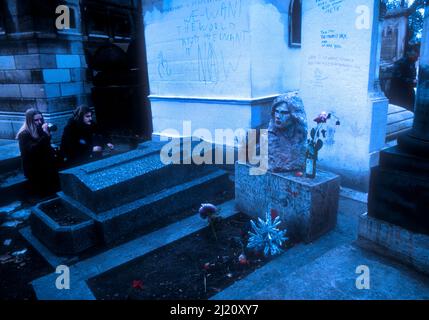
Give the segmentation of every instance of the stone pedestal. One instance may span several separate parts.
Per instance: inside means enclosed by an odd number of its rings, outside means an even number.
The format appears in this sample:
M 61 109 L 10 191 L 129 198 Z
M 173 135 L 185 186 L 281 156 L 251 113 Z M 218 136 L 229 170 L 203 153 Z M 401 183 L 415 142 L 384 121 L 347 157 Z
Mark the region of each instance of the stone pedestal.
M 427 38 L 429 30 L 429 15 L 426 13 L 423 34 L 419 73 L 419 79 L 414 116 L 413 128 L 398 138 L 398 146 L 382 151 L 380 157 L 380 165 L 372 170 L 370 188 L 368 200 L 368 215 L 383 220 L 414 232 L 429 235 L 429 103 L 429 42 Z
M 315 180 L 303 177 L 296 177 L 294 173 L 275 173 L 269 172 L 259 175 L 249 175 L 250 165 L 237 162 L 235 170 L 235 192 L 237 209 L 251 216 L 265 218 L 265 212 L 275 210 L 283 221 L 282 226 L 287 228 L 287 236 L 294 241 L 303 241 L 307 243 L 313 241 L 336 226 L 337 214 L 339 197 L 340 181 L 339 176 L 328 172 L 318 171 Z
M 380 165 L 372 170 L 371 178 L 370 191 L 368 195 L 368 205 L 369 215 L 373 217 L 408 229 L 415 232 L 429 234 L 429 160 L 404 151 L 397 146 L 382 151 L 380 155 Z
M 408 230 L 381 220 L 369 216 L 365 214 L 359 217 L 358 243 L 360 246 L 378 253 L 398 260 L 422 272 L 429 274 L 429 236 L 412 232 Z

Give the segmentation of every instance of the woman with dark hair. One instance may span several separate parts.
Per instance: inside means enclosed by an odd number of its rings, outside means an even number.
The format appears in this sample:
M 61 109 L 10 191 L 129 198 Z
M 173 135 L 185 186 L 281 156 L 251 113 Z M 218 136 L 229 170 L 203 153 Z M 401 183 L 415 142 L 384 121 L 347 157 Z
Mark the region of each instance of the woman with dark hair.
M 51 136 L 48 125 L 44 121 L 42 113 L 36 109 L 32 108 L 26 111 L 24 123 L 18 132 L 16 137 L 19 141 L 19 145 L 21 156 L 24 174 L 29 181 L 30 185 L 35 193 L 44 196 L 50 195 L 59 190 L 59 181 L 57 164 L 55 152 L 51 145 Z
M 104 140 L 102 136 L 97 133 L 95 124 L 92 119 L 92 111 L 88 106 L 82 105 L 75 109 L 72 117 L 64 129 L 61 142 L 61 151 L 65 161 L 66 165 L 72 165 L 87 161 L 92 157 L 96 157 L 100 156 L 103 150 Z M 106 146 L 110 149 L 114 148 L 113 144 L 107 142 Z

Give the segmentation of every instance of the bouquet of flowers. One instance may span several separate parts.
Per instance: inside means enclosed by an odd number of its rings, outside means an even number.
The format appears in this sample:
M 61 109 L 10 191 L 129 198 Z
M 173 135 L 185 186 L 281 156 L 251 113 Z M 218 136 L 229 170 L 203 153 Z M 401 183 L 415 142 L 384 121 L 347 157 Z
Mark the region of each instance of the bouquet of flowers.
M 310 178 L 314 178 L 316 174 L 316 162 L 318 159 L 318 153 L 323 146 L 323 141 L 326 137 L 327 130 L 326 129 L 326 125 L 328 120 L 334 117 L 336 118 L 336 125 L 340 125 L 339 119 L 330 113 L 323 111 L 313 120 L 317 124 L 316 127 L 312 128 L 310 132 L 310 137 L 307 142 L 306 165 L 306 176 Z

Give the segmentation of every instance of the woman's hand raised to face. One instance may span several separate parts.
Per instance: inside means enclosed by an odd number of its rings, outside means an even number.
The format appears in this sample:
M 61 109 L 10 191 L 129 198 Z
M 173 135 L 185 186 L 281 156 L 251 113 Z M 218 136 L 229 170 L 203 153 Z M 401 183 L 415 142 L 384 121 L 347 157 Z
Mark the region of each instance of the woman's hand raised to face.
M 49 137 L 50 135 L 50 133 L 48 123 L 43 123 L 42 125 L 42 129 Z

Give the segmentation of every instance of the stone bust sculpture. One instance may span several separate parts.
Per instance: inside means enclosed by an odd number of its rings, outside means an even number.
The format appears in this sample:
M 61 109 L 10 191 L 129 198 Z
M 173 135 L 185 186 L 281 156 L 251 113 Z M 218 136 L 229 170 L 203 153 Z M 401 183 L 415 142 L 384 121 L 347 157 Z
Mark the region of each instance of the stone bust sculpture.
M 271 119 L 268 130 L 268 158 L 269 170 L 275 172 L 283 172 L 304 170 L 307 138 L 307 122 L 302 99 L 295 93 L 278 96 L 274 101 L 272 106 Z

